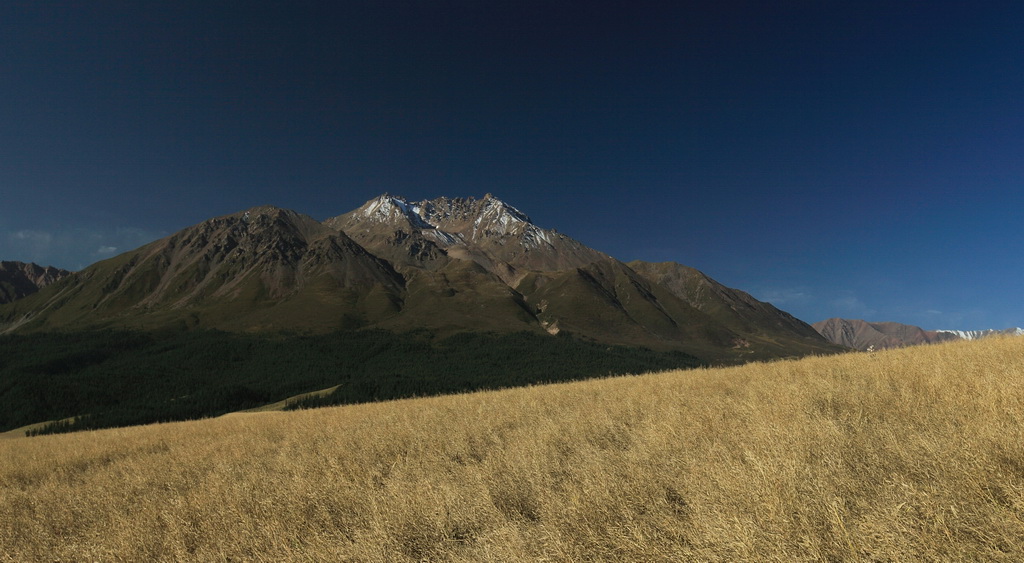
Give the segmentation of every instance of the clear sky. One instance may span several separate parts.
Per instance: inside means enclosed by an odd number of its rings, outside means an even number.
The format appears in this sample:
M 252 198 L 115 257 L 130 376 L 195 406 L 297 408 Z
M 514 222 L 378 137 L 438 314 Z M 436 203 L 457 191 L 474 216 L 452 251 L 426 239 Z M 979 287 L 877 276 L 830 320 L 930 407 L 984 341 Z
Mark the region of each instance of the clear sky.
M 493 194 L 529 214 L 541 227 L 554 228 L 622 260 L 680 261 L 811 322 L 834 316 L 962 329 L 1024 327 L 1024 265 L 1024 8 L 1021 2 L 872 2 L 792 1 L 624 2 L 533 0 L 281 2 L 106 2 L 17 0 L 0 4 L 0 257 L 77 269 L 206 219 L 268 203 L 323 219 L 351 210 L 384 191 L 416 199 Z

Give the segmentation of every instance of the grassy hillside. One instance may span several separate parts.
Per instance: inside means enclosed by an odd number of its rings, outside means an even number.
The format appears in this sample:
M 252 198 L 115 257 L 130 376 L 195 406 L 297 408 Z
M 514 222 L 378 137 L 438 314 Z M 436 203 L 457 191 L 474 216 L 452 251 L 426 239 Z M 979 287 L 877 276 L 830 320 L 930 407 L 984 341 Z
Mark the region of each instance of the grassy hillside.
M 1022 560 L 1024 547 L 1024 339 L 994 339 L 888 351 L 590 381 L 453 396 L 283 413 L 237 414 L 211 420 L 2 441 L 0 447 L 0 557 L 13 561 L 98 560 L 449 561 Z

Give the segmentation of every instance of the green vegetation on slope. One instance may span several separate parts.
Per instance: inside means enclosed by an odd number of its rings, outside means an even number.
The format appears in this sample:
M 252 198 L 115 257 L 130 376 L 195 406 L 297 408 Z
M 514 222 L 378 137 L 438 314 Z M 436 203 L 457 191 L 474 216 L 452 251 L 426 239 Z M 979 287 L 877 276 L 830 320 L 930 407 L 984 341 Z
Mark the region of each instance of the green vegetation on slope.
M 34 433 L 49 433 L 211 417 L 278 401 L 299 394 L 338 385 L 338 390 L 325 398 L 305 400 L 302 405 L 346 404 L 581 379 L 599 376 L 697 366 L 700 361 L 683 353 L 600 345 L 564 336 L 554 337 L 529 333 L 464 333 L 437 340 L 427 331 L 403 334 L 375 330 L 313 335 L 258 336 L 214 331 L 151 332 L 105 331 L 0 336 L 0 431 L 48 420 L 77 419 L 51 424 Z

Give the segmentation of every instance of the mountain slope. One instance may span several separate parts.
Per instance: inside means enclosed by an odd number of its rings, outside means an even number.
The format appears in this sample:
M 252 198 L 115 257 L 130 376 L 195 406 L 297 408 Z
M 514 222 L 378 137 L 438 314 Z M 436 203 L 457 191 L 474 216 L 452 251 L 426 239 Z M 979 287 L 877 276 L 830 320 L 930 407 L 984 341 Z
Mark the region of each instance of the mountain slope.
M 697 310 L 718 321 L 726 328 L 736 334 L 734 344 L 772 351 L 776 354 L 820 352 L 822 340 L 820 335 L 813 327 L 768 303 L 759 301 L 744 291 L 726 287 L 698 270 L 674 262 L 656 263 L 634 261 L 627 265 L 652 283 L 664 288 Z
M 71 274 L 71 272 L 49 266 L 45 267 L 32 263 L 25 263 L 13 261 L 0 261 L 0 304 L 8 303 L 30 295 L 51 284 Z
M 811 326 L 766 302 L 758 301 L 746 292 L 724 286 L 698 270 L 674 262 L 654 263 L 635 261 L 628 264 L 634 270 L 653 282 L 664 286 L 697 309 L 721 319 L 723 323 L 740 332 L 769 332 L 780 329 L 806 337 L 814 338 L 818 335 Z
M 720 350 L 732 348 L 739 337 L 716 320 L 689 305 L 664 288 L 645 279 L 628 266 L 609 257 L 583 267 L 547 273 L 537 272 L 523 278 L 517 288 L 537 311 L 538 317 L 550 332 L 566 330 L 601 340 L 615 340 L 640 345 L 675 348 L 706 357 L 711 347 Z
M 387 263 L 373 256 L 345 236 L 295 212 L 266 206 L 212 219 L 112 259 L 100 262 L 0 311 L 0 323 L 8 330 L 23 326 L 36 329 L 108 326 L 151 328 L 173 325 L 213 327 L 231 330 L 330 329 L 380 320 L 398 311 L 405 282 Z

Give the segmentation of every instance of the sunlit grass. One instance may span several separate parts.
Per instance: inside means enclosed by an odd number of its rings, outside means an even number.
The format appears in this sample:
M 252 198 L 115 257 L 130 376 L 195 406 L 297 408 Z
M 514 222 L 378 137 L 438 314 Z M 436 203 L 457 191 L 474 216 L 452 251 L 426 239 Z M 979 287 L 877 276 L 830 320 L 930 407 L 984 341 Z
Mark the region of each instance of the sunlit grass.
M 889 351 L 620 378 L 465 395 L 285 413 L 236 414 L 212 420 L 0 441 L 0 560 L 21 561 L 238 561 L 400 561 L 959 560 L 1021 560 L 1024 552 L 1024 339 L 1000 338 Z

